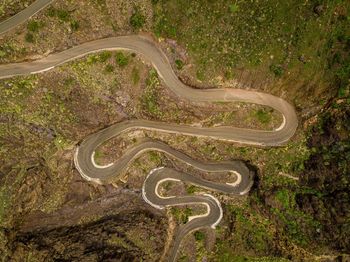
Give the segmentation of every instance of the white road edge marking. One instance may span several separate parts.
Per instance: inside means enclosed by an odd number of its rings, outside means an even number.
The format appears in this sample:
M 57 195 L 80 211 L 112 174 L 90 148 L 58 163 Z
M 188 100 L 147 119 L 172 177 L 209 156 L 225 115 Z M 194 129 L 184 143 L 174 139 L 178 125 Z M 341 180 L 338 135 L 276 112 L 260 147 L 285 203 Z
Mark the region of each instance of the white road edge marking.
M 206 206 L 207 208 L 207 212 L 203 214 L 191 216 L 188 217 L 188 221 L 190 221 L 196 218 L 203 217 L 205 217 L 209 215 L 210 213 L 210 208 L 208 204 L 203 202 L 197 204 L 201 204 L 202 204 Z M 194 203 L 196 204 L 198 203 Z
M 145 180 L 142 187 L 142 197 L 146 203 L 158 209 L 163 209 L 166 207 L 155 204 L 148 199 L 146 195 L 145 188 L 146 180 L 155 172 L 164 168 L 165 167 L 159 167 L 151 170 Z M 220 214 L 218 220 L 211 225 L 211 228 L 215 229 L 215 227 L 219 224 L 222 219 L 223 215 L 223 211 L 220 203 L 217 198 L 209 194 L 202 194 L 209 197 L 213 199 L 216 203 L 219 208 L 220 212 Z M 160 184 L 166 181 L 182 181 L 177 179 L 171 178 L 165 178 L 163 179 L 158 181 L 155 188 L 155 193 L 159 198 L 164 199 L 174 198 L 176 196 L 167 197 L 163 197 L 158 194 L 158 188 Z M 206 206 L 208 211 L 204 214 L 192 216 L 188 217 L 188 221 L 190 221 L 196 218 L 209 216 L 210 212 L 210 207 L 207 203 L 203 202 L 194 202 L 191 204 L 202 204 Z M 184 205 L 181 203 L 179 203 L 179 205 Z M 190 204 L 192 203 L 188 203 L 186 204 Z
M 79 152 L 79 146 L 77 146 L 74 154 L 74 164 L 76 168 L 80 174 L 85 180 L 94 182 L 95 183 L 103 185 L 101 184 L 103 184 L 100 179 L 96 178 L 92 178 L 86 175 L 80 167 L 80 165 L 79 165 L 77 157 Z
M 106 165 L 98 165 L 95 161 L 95 150 L 91 155 L 91 161 L 94 167 L 100 169 L 102 169 L 107 168 L 113 165 L 115 163 L 110 163 Z
M 232 183 L 226 183 L 226 184 L 234 187 L 240 184 L 242 180 L 242 175 L 236 171 L 230 171 L 230 172 L 235 174 L 237 177 L 236 181 Z
M 284 115 L 282 114 L 283 119 L 282 124 L 277 128 L 273 130 L 275 131 L 279 131 L 283 129 L 286 123 L 286 120 Z
M 218 224 L 219 224 L 223 217 L 223 211 L 220 203 L 218 199 L 213 196 L 209 194 L 204 194 L 204 195 L 209 197 L 213 199 L 217 204 L 219 208 L 220 212 L 220 214 L 218 220 L 211 225 L 211 228 L 215 229 Z
M 145 188 L 146 181 L 155 171 L 163 169 L 165 167 L 157 167 L 159 168 L 155 168 L 150 171 L 145 180 L 142 187 L 142 197 L 144 201 L 155 208 L 160 209 L 164 209 L 164 206 L 157 205 L 152 202 L 148 199 L 146 195 Z
M 156 185 L 155 188 L 155 193 L 159 198 L 164 199 L 170 199 L 175 197 L 177 196 L 171 196 L 165 197 L 158 194 L 158 188 L 160 184 L 164 182 L 169 181 L 181 182 L 181 180 L 172 178 L 166 178 L 159 180 Z

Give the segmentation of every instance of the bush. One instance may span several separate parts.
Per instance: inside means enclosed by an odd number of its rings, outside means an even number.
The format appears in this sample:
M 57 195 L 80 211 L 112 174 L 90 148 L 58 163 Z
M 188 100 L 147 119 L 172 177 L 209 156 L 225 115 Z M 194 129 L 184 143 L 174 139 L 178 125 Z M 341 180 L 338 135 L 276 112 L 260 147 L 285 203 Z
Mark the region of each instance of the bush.
M 136 30 L 142 28 L 145 22 L 145 17 L 142 13 L 139 7 L 134 7 L 134 11 L 131 17 L 130 18 L 130 25 Z
M 99 57 L 99 61 L 102 62 L 106 62 L 112 55 L 111 53 L 107 51 L 102 51 L 104 52 L 100 53 Z
M 67 22 L 69 20 L 70 16 L 69 12 L 65 10 L 61 9 L 57 9 L 56 12 L 56 16 L 61 20 L 65 22 Z
M 39 31 L 39 29 L 43 26 L 42 23 L 40 23 L 36 21 L 29 21 L 28 26 L 27 24 L 27 28 L 29 31 L 34 33 Z
M 284 70 L 281 65 L 271 65 L 270 67 L 270 71 L 273 72 L 276 77 L 281 77 L 283 75 L 284 71 Z
M 26 42 L 31 43 L 35 42 L 34 41 L 34 35 L 30 33 L 27 33 L 25 36 L 25 38 Z
M 80 27 L 78 21 L 75 20 L 70 23 L 70 28 L 71 26 L 72 31 L 77 31 L 79 28 Z
M 194 234 L 195 238 L 197 241 L 201 241 L 205 239 L 205 234 L 204 233 L 200 231 L 196 231 Z
M 123 55 L 125 54 L 121 52 L 117 52 L 115 58 L 116 56 L 116 62 L 120 67 L 124 67 L 128 64 L 129 60 L 127 56 Z
M 175 63 L 178 70 L 181 70 L 183 68 L 184 64 L 185 63 L 181 60 L 177 59 L 176 61 L 175 59 Z

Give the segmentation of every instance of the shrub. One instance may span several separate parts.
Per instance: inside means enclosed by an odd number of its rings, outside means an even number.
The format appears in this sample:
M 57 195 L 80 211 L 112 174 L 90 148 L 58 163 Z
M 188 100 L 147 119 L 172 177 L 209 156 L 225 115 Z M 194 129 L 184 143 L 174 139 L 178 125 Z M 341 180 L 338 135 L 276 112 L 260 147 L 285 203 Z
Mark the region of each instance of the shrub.
M 25 36 L 25 38 L 26 42 L 31 43 L 35 42 L 34 41 L 34 35 L 30 33 L 27 33 Z
M 106 62 L 112 55 L 111 53 L 107 51 L 104 51 L 100 53 L 99 57 L 99 61 L 102 62 Z
M 281 77 L 283 75 L 284 71 L 281 65 L 276 65 L 272 64 L 270 67 L 270 71 L 273 72 L 276 77 Z
M 121 52 L 117 52 L 115 58 L 116 56 L 116 62 L 120 67 L 124 67 L 128 64 L 129 60 L 127 56 L 123 55 L 125 54 Z
M 47 15 L 50 17 L 58 17 L 61 21 L 68 22 L 70 18 L 70 13 L 68 11 L 61 9 L 49 8 L 47 12 Z
M 29 24 L 28 22 L 27 28 L 29 31 L 34 33 L 39 31 L 39 30 L 43 25 L 43 24 L 36 21 L 29 21 Z
M 71 26 L 72 31 L 77 31 L 79 28 L 80 27 L 78 21 L 75 20 L 70 23 L 70 28 Z
M 142 28 L 145 22 L 145 17 L 142 13 L 139 7 L 134 7 L 134 11 L 131 17 L 130 18 L 130 25 L 136 30 Z
M 57 9 L 56 12 L 56 16 L 61 20 L 65 22 L 67 22 L 69 20 L 70 16 L 69 12 L 65 10 L 61 9 Z
M 200 231 L 196 231 L 194 234 L 195 238 L 197 241 L 201 241 L 205 239 L 205 234 L 204 233 Z
M 185 63 L 181 60 L 177 59 L 176 61 L 175 59 L 175 63 L 178 70 L 181 70 L 183 68 L 184 64 Z

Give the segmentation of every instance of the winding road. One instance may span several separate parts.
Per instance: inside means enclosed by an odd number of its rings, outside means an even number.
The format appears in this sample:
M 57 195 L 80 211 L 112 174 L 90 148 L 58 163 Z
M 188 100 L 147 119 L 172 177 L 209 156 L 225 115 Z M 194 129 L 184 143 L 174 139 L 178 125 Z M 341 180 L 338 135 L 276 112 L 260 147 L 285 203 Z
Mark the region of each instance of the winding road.
M 162 209 L 168 206 L 202 204 L 207 208 L 207 213 L 198 216 L 190 217 L 189 222 L 180 226 L 174 240 L 168 261 L 175 261 L 177 252 L 182 239 L 189 233 L 200 228 L 210 226 L 214 228 L 220 221 L 222 217 L 222 210 L 219 201 L 213 196 L 208 194 L 164 197 L 158 194 L 158 186 L 165 181 L 184 181 L 210 190 L 228 194 L 243 195 L 248 192 L 253 182 L 253 174 L 243 162 L 237 161 L 214 163 L 204 163 L 197 161 L 186 155 L 157 140 L 145 139 L 130 147 L 116 162 L 104 166 L 96 165 L 94 158 L 95 150 L 103 143 L 123 133 L 141 129 L 200 137 L 206 137 L 249 145 L 260 146 L 279 146 L 285 144 L 295 133 L 298 122 L 294 108 L 286 101 L 278 97 L 266 93 L 237 89 L 194 89 L 181 82 L 176 75 L 167 57 L 157 45 L 157 44 L 147 37 L 136 35 L 128 36 L 114 37 L 92 41 L 71 48 L 62 52 L 49 55 L 42 59 L 30 62 L 7 64 L 0 65 L 0 79 L 21 75 L 41 73 L 54 68 L 62 64 L 84 56 L 88 54 L 105 50 L 125 50 L 137 53 L 151 63 L 166 86 L 176 95 L 189 103 L 194 102 L 245 102 L 268 106 L 280 112 L 284 118 L 280 127 L 272 131 L 245 129 L 228 126 L 223 126 L 206 128 L 144 120 L 133 120 L 120 122 L 87 137 L 77 146 L 74 156 L 74 163 L 81 176 L 92 182 L 102 184 L 111 182 L 125 173 L 130 163 L 146 151 L 157 151 L 162 152 L 199 170 L 212 173 L 219 172 L 230 172 L 236 176 L 236 181 L 232 183 L 220 184 L 200 179 L 188 174 L 164 167 L 159 167 L 151 171 L 144 181 L 142 192 L 143 199 L 149 204 L 156 208 Z M 53 1 L 38 0 L 26 9 L 0 24 L 0 35 L 26 20 Z

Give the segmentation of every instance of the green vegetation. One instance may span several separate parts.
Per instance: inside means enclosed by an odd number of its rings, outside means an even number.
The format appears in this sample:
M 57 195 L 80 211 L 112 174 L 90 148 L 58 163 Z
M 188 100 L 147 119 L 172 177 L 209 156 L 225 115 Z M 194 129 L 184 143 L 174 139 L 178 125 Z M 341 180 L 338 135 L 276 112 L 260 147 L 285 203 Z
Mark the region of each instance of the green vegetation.
M 116 63 L 121 67 L 126 67 L 124 66 L 128 65 L 129 61 L 129 57 L 122 52 L 117 52 L 115 56 L 116 59 Z
M 230 6 L 229 4 L 230 11 L 233 13 L 235 13 L 239 11 L 239 5 L 237 4 L 231 4 Z
M 282 204 L 283 208 L 285 208 L 285 209 L 293 207 L 294 203 L 295 205 L 294 197 L 295 199 L 295 194 L 290 195 L 290 194 L 289 190 L 285 189 L 280 189 L 282 190 L 277 191 L 276 196 L 275 196 L 278 201 Z
M 138 6 L 134 6 L 133 14 L 131 15 L 130 20 L 130 24 L 133 28 L 134 30 L 138 30 L 142 28 L 145 23 L 146 19 L 140 8 Z
M 25 41 L 29 43 L 34 43 L 35 41 L 35 34 L 39 32 L 40 29 L 44 27 L 44 23 L 43 22 L 39 22 L 35 20 L 30 20 L 27 25 L 28 32 L 26 33 L 25 37 Z
M 288 145 L 276 148 L 237 147 L 227 143 L 195 138 L 170 137 L 168 142 L 182 147 L 199 158 L 214 160 L 244 159 L 259 167 L 259 178 L 258 189 L 251 192 L 246 203 L 239 207 L 227 206 L 225 212 L 225 233 L 219 234 L 213 261 L 284 261 L 280 258 L 264 257 L 273 254 L 288 256 L 299 248 L 313 253 L 316 246 L 345 250 L 348 240 L 348 227 L 347 207 L 349 180 L 349 136 L 348 112 L 350 103 L 349 16 L 349 1 L 323 1 L 311 0 L 299 5 L 292 0 L 260 1 L 151 0 L 155 11 L 153 30 L 158 37 L 168 37 L 174 39 L 188 51 L 195 74 L 200 81 L 208 81 L 219 75 L 240 81 L 241 70 L 255 70 L 281 86 L 272 85 L 263 91 L 277 93 L 282 92 L 299 110 L 316 108 L 309 105 L 311 99 L 330 107 L 317 116 L 317 123 L 306 136 L 302 129 L 311 122 L 301 122 L 298 132 Z M 58 168 L 66 161 L 52 154 L 70 149 L 92 126 L 98 129 L 115 121 L 115 103 L 113 93 L 124 85 L 111 72 L 119 73 L 122 67 L 132 84 L 143 86 L 141 66 L 133 61 L 135 54 L 100 52 L 50 74 L 50 80 L 42 76 L 23 77 L 0 81 L 0 117 L 5 120 L 0 122 L 0 172 L 11 178 L 19 178 L 30 171 L 33 165 L 30 161 L 43 166 L 43 171 L 50 174 L 50 181 L 43 186 L 56 185 L 67 188 L 58 177 Z M 140 102 L 142 113 L 159 120 L 174 120 L 189 123 L 193 118 L 187 119 L 176 106 L 168 106 L 166 98 L 162 94 L 156 71 L 151 69 Z M 11 184 L 0 187 L 0 225 L 7 219 L 19 190 Z M 46 14 L 67 30 L 78 31 L 81 25 L 73 16 L 73 11 L 49 7 Z M 33 44 L 27 51 L 14 38 L 0 45 L 0 59 L 5 62 L 10 59 L 14 60 L 32 50 Z M 132 16 L 126 18 L 126 30 L 139 30 L 146 27 L 147 10 L 134 6 Z M 61 191 L 55 186 L 43 203 L 34 207 L 46 212 L 54 210 L 63 199 Z M 45 25 L 41 21 L 29 20 L 24 38 L 27 43 L 39 42 L 38 34 Z M 272 113 L 264 109 L 255 109 L 248 118 L 265 126 L 274 121 Z M 139 247 L 154 240 L 155 236 L 147 236 L 141 242 L 135 232 L 131 234 L 133 238 L 131 243 L 115 238 L 109 243 L 127 248 L 130 243 Z M 233 124 L 237 119 L 235 111 L 216 114 L 208 125 L 228 122 Z M 172 213 L 178 221 L 185 224 L 192 212 L 189 208 L 172 208 Z M 202 232 L 195 232 L 197 253 L 201 252 L 205 237 Z M 161 163 L 162 158 L 158 153 L 152 152 L 145 157 L 152 165 Z M 91 1 L 108 15 L 106 0 Z M 175 67 L 181 71 L 185 65 L 181 59 L 175 59 Z M 193 194 L 199 189 L 191 185 L 186 187 L 187 194 Z M 34 178 L 39 180 L 41 173 L 36 170 Z M 143 165 L 142 169 L 145 173 L 149 171 L 149 166 Z M 60 78 L 62 72 L 71 76 L 64 79 Z M 91 76 L 97 69 L 103 74 Z M 164 183 L 165 190 L 170 187 L 171 183 Z M 96 159 L 103 157 L 97 150 Z M 62 173 L 68 175 L 71 166 Z M 27 209 L 26 203 L 18 202 Z M 180 57 L 174 50 L 174 57 Z M 298 248 L 291 252 L 291 246 Z M 296 181 L 288 176 L 301 179 Z
M 56 14 L 55 14 L 61 21 L 68 22 L 70 17 L 70 15 L 68 11 L 62 9 L 58 9 L 57 11 L 56 9 Z
M 112 238 L 110 238 L 108 242 L 113 245 L 122 247 L 126 249 L 127 250 L 129 250 L 133 248 L 125 241 L 126 240 L 117 236 L 113 235 Z
M 154 11 L 154 23 L 153 30 L 158 37 L 165 37 L 176 39 L 181 45 L 186 46 L 190 56 L 195 62 L 196 77 L 200 80 L 209 80 L 220 74 L 229 79 L 236 73 L 237 68 L 256 69 L 266 77 L 273 75 L 279 78 L 298 79 L 297 83 L 304 86 L 318 81 L 322 82 L 305 90 L 296 88 L 294 82 L 291 88 L 288 81 L 282 88 L 292 95 L 307 104 L 311 103 L 308 97 L 312 97 L 313 101 L 318 102 L 320 93 L 329 97 L 330 93 L 326 83 L 333 77 L 346 84 L 349 73 L 349 66 L 338 70 L 340 64 L 348 64 L 348 56 L 342 51 L 338 51 L 340 42 L 346 45 L 349 33 L 348 19 L 349 1 L 309 1 L 303 5 L 296 5 L 293 0 L 261 1 L 228 1 L 224 0 L 205 2 L 200 0 L 190 1 L 183 0 L 175 1 L 160 0 L 153 3 Z
M 36 20 L 32 20 L 28 22 L 27 28 L 30 32 L 35 33 L 39 31 L 44 25 L 42 22 L 34 21 Z
M 156 166 L 159 166 L 162 162 L 161 154 L 160 153 L 155 151 L 151 151 L 150 153 L 149 151 L 149 156 L 151 162 L 152 160 L 153 164 L 154 162 Z
M 69 25 L 70 29 L 74 32 L 78 30 L 80 27 L 79 21 L 75 20 L 67 10 L 62 9 L 58 9 L 51 7 L 47 10 L 47 15 L 50 17 L 54 18 L 58 18 L 58 20 L 64 23 L 69 23 Z
M 60 20 L 64 22 L 68 22 L 70 18 L 70 14 L 67 10 L 61 9 L 56 9 L 52 7 L 50 7 L 47 12 L 47 13 L 49 17 L 56 17 Z
M 179 223 L 184 224 L 188 222 L 188 218 L 193 214 L 192 211 L 192 209 L 185 207 L 187 208 L 183 208 L 171 207 L 171 212 L 172 214 Z
M 258 121 L 262 123 L 262 124 L 266 124 L 270 122 L 271 120 L 271 116 L 270 112 L 269 112 L 265 110 L 260 109 L 256 111 L 255 111 L 253 115 L 258 119 Z
M 103 63 L 110 59 L 112 57 L 112 53 L 108 51 L 104 51 L 100 53 L 99 56 L 99 62 L 102 62 Z
M 182 60 L 176 59 L 175 62 L 177 69 L 180 70 L 183 68 L 184 64 L 184 62 Z
M 277 65 L 273 64 L 271 66 L 270 64 L 270 69 L 273 74 L 277 77 L 281 77 L 283 75 L 284 71 L 283 67 L 281 65 Z
M 80 26 L 79 27 L 79 22 L 75 20 L 74 20 L 70 22 L 70 26 L 72 30 L 73 31 L 77 31 L 78 30 Z
M 31 33 L 27 33 L 25 36 L 25 41 L 29 43 L 33 43 L 34 41 L 34 35 Z
M 93 54 L 88 56 L 86 60 L 86 64 L 88 65 L 92 65 L 98 63 L 106 63 L 112 57 L 112 53 L 108 51 L 103 51 L 97 54 Z M 84 62 L 81 63 L 81 64 L 82 65 Z
M 215 253 L 211 255 L 211 260 L 215 261 L 284 261 L 272 258 L 270 260 L 251 260 L 249 257 L 253 252 L 260 257 L 269 256 L 270 254 L 270 249 L 274 240 L 274 235 L 271 222 L 256 212 L 247 205 L 243 207 L 238 207 L 231 205 L 225 207 L 224 213 L 231 218 L 234 222 L 231 234 L 221 234 L 218 228 L 218 236 L 220 236 L 217 240 Z M 245 260 L 245 254 L 249 259 L 249 260 Z
M 186 190 L 187 194 L 194 194 L 194 193 L 199 191 L 201 189 L 196 186 L 192 185 L 188 185 L 187 187 L 186 185 Z
M 142 108 L 146 113 L 154 117 L 159 117 L 163 114 L 161 110 L 158 103 L 159 99 L 158 95 L 159 89 L 159 81 L 157 73 L 153 68 L 149 73 L 149 77 L 147 78 L 146 83 L 147 85 L 141 98 L 141 102 Z
M 196 241 L 201 241 L 205 240 L 205 234 L 201 231 L 195 231 L 194 234 Z

